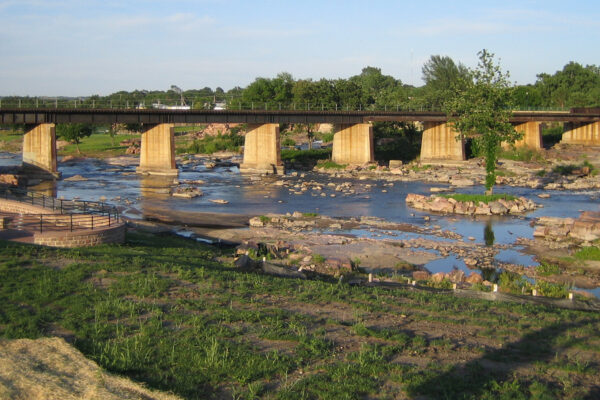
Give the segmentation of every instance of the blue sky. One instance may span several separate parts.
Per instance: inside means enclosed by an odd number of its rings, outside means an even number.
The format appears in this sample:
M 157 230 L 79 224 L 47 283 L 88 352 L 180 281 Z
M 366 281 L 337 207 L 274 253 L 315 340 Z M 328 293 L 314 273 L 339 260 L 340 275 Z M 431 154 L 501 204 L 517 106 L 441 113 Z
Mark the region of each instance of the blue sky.
M 600 65 L 600 8 L 597 1 L 427 1 L 347 0 L 343 1 L 177 0 L 0 0 L 0 95 L 24 95 L 37 96 L 107 94 L 119 90 L 167 90 L 173 83 L 184 89 L 221 86 L 225 91 L 235 86 L 246 86 L 258 76 L 271 77 L 282 71 L 290 72 L 295 78 L 345 78 L 358 74 L 364 66 L 374 66 L 406 83 L 421 86 L 421 66 L 434 54 L 446 55 L 469 66 L 476 66 L 476 53 L 484 47 L 497 55 L 504 70 L 510 71 L 512 80 L 521 84 L 535 82 L 537 72 L 554 73 L 570 61 Z

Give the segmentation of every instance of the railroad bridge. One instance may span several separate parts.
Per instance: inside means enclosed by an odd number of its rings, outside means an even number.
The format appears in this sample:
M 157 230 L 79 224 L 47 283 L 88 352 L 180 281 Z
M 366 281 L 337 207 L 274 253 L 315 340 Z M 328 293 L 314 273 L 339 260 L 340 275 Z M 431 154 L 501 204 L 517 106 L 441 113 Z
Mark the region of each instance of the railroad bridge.
M 182 110 L 160 109 L 76 109 L 1 108 L 0 113 L 0 124 L 27 124 L 23 145 L 23 164 L 57 175 L 55 124 L 66 123 L 141 123 L 144 128 L 142 134 L 139 172 L 167 175 L 176 175 L 174 133 L 174 124 L 248 123 L 242 164 L 239 168 L 243 171 L 278 172 L 282 170 L 279 123 L 332 123 L 335 128 L 332 156 L 333 161 L 340 164 L 364 164 L 374 161 L 374 152 L 372 122 L 386 121 L 421 122 L 424 128 L 421 147 L 421 160 L 465 160 L 464 142 L 448 123 L 447 115 L 440 112 L 418 111 L 295 111 L 245 110 Z M 600 109 L 572 109 L 568 111 L 514 111 L 511 120 L 517 131 L 524 132 L 524 137 L 516 145 L 538 149 L 542 147 L 541 126 L 542 122 L 565 122 L 562 143 L 592 145 L 600 145 Z

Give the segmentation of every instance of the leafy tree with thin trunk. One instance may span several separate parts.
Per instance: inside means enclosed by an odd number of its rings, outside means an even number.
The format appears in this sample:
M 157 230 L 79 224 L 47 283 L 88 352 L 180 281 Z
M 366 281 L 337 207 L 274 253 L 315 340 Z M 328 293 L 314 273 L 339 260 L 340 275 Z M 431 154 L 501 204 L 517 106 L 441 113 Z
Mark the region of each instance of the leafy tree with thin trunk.
M 77 153 L 81 154 L 79 146 L 82 138 L 87 137 L 91 135 L 93 131 L 93 125 L 89 124 L 81 123 L 67 123 L 65 124 L 58 124 L 56 128 L 56 135 L 72 143 L 76 143 Z
M 473 138 L 478 148 L 482 150 L 485 160 L 486 178 L 485 182 L 486 194 L 491 194 L 496 180 L 496 165 L 502 142 L 513 143 L 522 137 L 522 133 L 517 132 L 509 121 L 514 108 L 513 99 L 513 86 L 509 81 L 509 72 L 504 73 L 494 60 L 494 54 L 484 49 L 478 53 L 479 59 L 477 68 L 469 70 L 469 77 L 460 81 L 452 90 L 452 94 L 444 104 L 444 109 L 448 116 L 450 124 L 464 137 Z

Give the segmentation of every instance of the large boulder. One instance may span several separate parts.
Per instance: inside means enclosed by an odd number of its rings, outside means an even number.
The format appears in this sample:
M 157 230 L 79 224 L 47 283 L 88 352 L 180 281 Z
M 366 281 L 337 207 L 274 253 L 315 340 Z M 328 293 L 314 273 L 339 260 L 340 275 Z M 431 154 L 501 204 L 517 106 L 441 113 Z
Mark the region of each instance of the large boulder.
M 449 280 L 454 283 L 462 283 L 465 279 L 465 273 L 461 270 L 454 268 L 448 275 Z
M 502 215 L 507 213 L 508 212 L 508 208 L 500 202 L 498 201 L 494 201 L 489 203 L 489 207 L 490 211 L 493 215 Z
M 473 284 L 482 283 L 483 281 L 482 275 L 476 272 L 471 272 L 471 274 L 464 280 L 468 283 Z
M 4 184 L 9 186 L 13 186 L 15 187 L 25 183 L 25 180 L 18 175 L 14 174 L 0 174 L 0 184 Z
M 420 281 L 424 281 L 429 279 L 430 277 L 430 273 L 424 270 L 416 270 L 418 271 L 413 271 L 412 276 L 414 280 Z

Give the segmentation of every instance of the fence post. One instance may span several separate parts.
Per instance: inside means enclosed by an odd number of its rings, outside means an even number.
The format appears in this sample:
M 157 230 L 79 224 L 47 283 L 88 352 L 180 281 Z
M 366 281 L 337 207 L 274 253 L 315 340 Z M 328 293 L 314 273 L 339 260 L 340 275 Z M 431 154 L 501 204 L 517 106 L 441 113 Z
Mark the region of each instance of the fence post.
M 43 231 L 43 214 L 40 214 L 40 233 L 44 232 Z
M 35 194 L 31 193 L 31 201 L 32 199 L 31 204 L 34 205 L 34 195 Z
M 91 214 L 91 230 L 93 230 L 94 226 L 94 216 L 95 215 Z
M 73 229 L 73 214 L 70 214 L 70 230 L 72 233 Z

